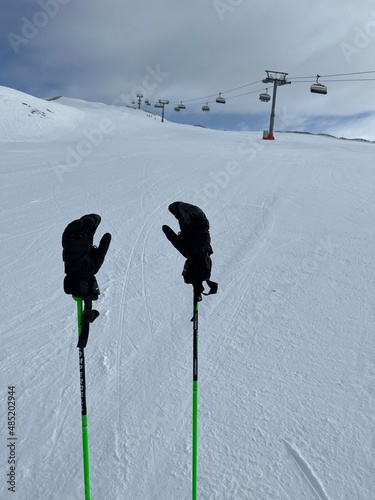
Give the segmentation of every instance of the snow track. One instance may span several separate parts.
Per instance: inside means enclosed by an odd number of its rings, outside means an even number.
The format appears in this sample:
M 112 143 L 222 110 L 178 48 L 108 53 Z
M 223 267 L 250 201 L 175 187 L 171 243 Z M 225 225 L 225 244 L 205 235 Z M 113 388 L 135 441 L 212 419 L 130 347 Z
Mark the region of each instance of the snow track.
M 298 468 L 303 476 L 311 487 L 314 492 L 319 500 L 330 500 L 324 491 L 323 487 L 319 481 L 316 477 L 313 471 L 309 465 L 301 455 L 288 441 L 284 440 L 284 443 L 290 455 L 293 459 Z

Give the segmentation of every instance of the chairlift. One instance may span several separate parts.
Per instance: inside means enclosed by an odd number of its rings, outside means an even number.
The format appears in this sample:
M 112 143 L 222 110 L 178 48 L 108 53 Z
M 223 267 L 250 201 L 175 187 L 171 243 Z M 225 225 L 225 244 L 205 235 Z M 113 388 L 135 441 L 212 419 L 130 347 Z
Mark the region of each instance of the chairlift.
M 225 104 L 226 103 L 226 99 L 222 97 L 221 98 L 221 93 L 218 94 L 220 95 L 216 98 L 216 102 L 219 103 Z
M 153 106 L 156 108 L 163 108 L 163 105 L 158 103 Z
M 180 104 L 177 106 L 181 109 L 186 109 L 186 105 L 184 105 L 181 101 Z
M 261 93 L 259 96 L 259 100 L 263 102 L 269 102 L 271 98 L 272 97 L 268 94 L 268 90 L 267 88 L 265 93 Z
M 177 107 L 174 107 L 174 111 L 175 111 L 179 112 L 181 108 L 179 106 L 175 106 Z
M 323 95 L 327 94 L 327 87 L 324 85 L 318 82 L 318 80 L 320 77 L 320 75 L 317 75 L 316 82 L 316 83 L 311 85 L 310 90 L 313 93 L 323 94 Z
M 209 108 L 208 103 L 205 103 L 207 104 L 202 106 L 202 111 L 205 111 L 206 112 L 210 111 L 210 106 Z
M 151 105 L 150 101 L 147 99 L 146 98 L 145 103 L 148 107 L 149 106 Z

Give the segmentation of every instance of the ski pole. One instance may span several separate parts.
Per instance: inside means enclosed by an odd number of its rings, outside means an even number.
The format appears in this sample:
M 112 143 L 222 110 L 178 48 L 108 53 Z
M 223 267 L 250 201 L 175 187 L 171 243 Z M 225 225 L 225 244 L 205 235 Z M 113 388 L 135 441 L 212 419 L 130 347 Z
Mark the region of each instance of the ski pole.
M 198 306 L 199 296 L 194 292 L 193 322 L 193 396 L 192 441 L 192 499 L 197 500 L 197 483 L 198 461 Z
M 88 431 L 87 409 L 86 400 L 86 392 L 85 369 L 84 347 L 79 346 L 79 357 L 80 379 L 81 404 L 82 426 L 83 461 L 84 477 L 85 500 L 90 500 L 90 484 L 89 461 Z M 79 339 L 82 333 L 83 315 L 82 298 L 73 296 L 73 298 L 77 304 L 78 335 Z
M 208 219 L 199 207 L 179 201 L 170 204 L 168 209 L 179 221 L 180 231 L 177 235 L 169 226 L 163 225 L 162 230 L 167 238 L 172 244 L 186 259 L 182 274 L 185 283 L 193 285 L 193 315 L 192 319 L 193 325 L 193 399 L 192 430 L 192 499 L 197 500 L 198 447 L 198 304 L 202 299 L 202 294 L 206 295 L 215 294 L 218 288 L 218 284 L 210 280 L 212 263 L 211 259 L 212 251 Z M 204 293 L 203 281 L 209 286 L 209 293 Z
M 111 241 L 111 233 L 105 233 L 102 237 L 98 246 L 93 244 L 94 235 L 101 221 L 101 217 L 97 214 L 92 213 L 83 216 L 79 219 L 74 220 L 67 225 L 62 236 L 64 271 L 66 275 L 63 284 L 64 292 L 72 296 L 76 303 L 77 311 L 79 360 L 81 404 L 84 485 L 85 495 L 85 500 L 90 500 L 89 448 L 88 443 L 88 424 L 86 398 L 85 364 L 84 351 L 88 340 L 90 325 L 99 315 L 98 311 L 92 309 L 92 302 L 98 300 L 100 293 L 99 287 L 95 276 L 103 263 Z

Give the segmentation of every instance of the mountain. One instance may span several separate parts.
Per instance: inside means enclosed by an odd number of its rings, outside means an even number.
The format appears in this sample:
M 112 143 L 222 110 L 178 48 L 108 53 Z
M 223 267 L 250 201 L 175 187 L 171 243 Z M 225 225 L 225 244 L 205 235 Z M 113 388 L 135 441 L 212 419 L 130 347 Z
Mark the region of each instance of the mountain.
M 1 228 L 2 308 L 0 366 L 1 470 L 10 471 L 9 459 L 15 460 L 16 495 L 21 500 L 73 500 L 83 498 L 83 483 L 79 378 L 75 302 L 63 292 L 62 232 L 69 222 L 87 213 L 98 213 L 103 218 L 96 237 L 110 231 L 113 239 L 104 264 L 97 276 L 102 294 L 94 306 L 102 313 L 92 326 L 86 353 L 86 367 L 92 499 L 183 500 L 191 498 L 192 314 L 192 290 L 180 277 L 184 261 L 162 234 L 161 224 L 178 225 L 166 208 L 176 199 L 199 205 L 210 220 L 213 251 L 213 280 L 220 282 L 218 295 L 203 298 L 199 314 L 199 498 L 206 500 L 373 500 L 375 487 L 374 305 L 374 144 L 301 134 L 276 134 L 275 141 L 263 141 L 261 132 L 224 132 L 160 121 L 160 117 L 143 111 L 61 97 L 50 102 L 0 86 Z M 7 416 L 9 387 L 15 387 L 15 434 L 10 441 Z M 0 498 L 13 498 L 4 474 L 0 486 Z

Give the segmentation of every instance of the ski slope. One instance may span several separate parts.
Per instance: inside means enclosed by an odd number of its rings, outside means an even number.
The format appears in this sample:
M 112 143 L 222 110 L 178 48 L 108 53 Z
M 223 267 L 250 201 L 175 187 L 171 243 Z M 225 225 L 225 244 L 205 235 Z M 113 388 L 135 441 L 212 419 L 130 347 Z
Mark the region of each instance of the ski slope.
M 261 141 L 261 132 L 224 132 L 170 123 L 143 111 L 63 98 L 48 102 L 0 86 L 0 128 L 1 268 L 2 306 L 0 368 L 1 499 L 36 500 L 82 500 L 83 486 L 79 377 L 75 302 L 63 293 L 62 233 L 68 222 L 92 211 L 102 216 L 96 239 L 107 231 L 113 235 L 105 263 L 97 275 L 102 294 L 95 306 L 102 313 L 92 326 L 86 353 L 86 366 L 92 500 L 186 500 L 191 498 L 192 306 L 192 290 L 180 277 L 184 261 L 162 234 L 161 224 L 178 225 L 166 208 L 176 199 L 200 205 L 210 220 L 214 253 L 212 279 L 219 282 L 219 294 L 203 298 L 199 319 L 199 457 L 198 484 L 200 500 L 375 500 L 375 393 L 374 166 L 375 144 L 300 134 L 276 134 L 276 141 Z M 8 492 L 7 403 L 9 386 L 16 386 L 16 493 Z

